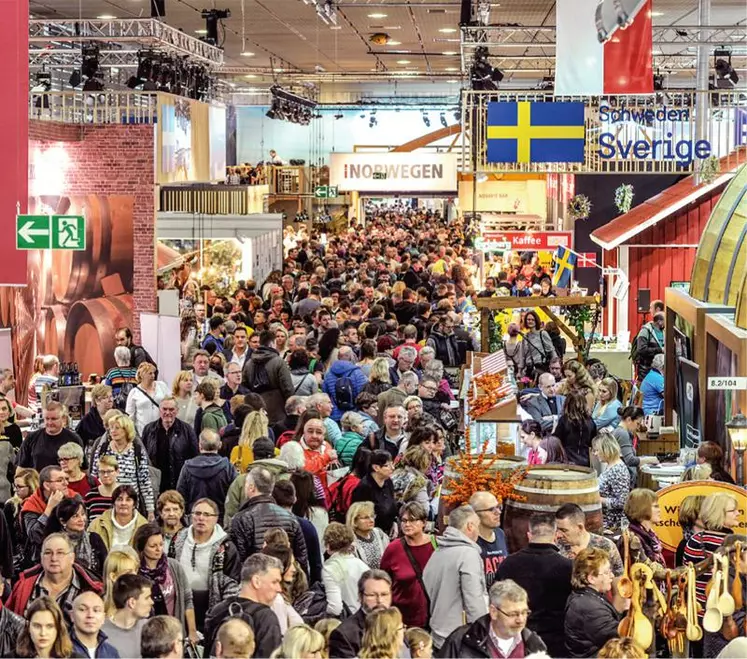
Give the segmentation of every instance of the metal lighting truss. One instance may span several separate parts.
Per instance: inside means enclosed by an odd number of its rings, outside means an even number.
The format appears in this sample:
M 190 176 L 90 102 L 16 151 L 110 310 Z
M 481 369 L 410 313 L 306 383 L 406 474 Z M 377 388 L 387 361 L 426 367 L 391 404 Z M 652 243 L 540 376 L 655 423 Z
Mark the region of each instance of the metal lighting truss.
M 555 56 L 545 51 L 556 48 L 556 27 L 550 26 L 491 25 L 487 26 L 462 26 L 460 43 L 462 59 L 462 71 L 469 70 L 475 50 L 479 45 L 493 49 L 491 60 L 515 61 L 515 65 L 505 69 L 512 71 L 527 71 L 542 67 L 546 71 L 554 67 Z M 653 44 L 655 49 L 660 47 L 681 48 L 681 53 L 654 53 L 655 67 L 671 70 L 690 70 L 695 68 L 698 46 L 704 45 L 730 48 L 734 57 L 743 57 L 747 55 L 747 26 L 739 25 L 722 26 L 676 25 L 676 26 L 653 26 Z M 520 49 L 515 56 L 495 53 L 496 49 L 515 49 Z
M 185 33 L 156 19 L 138 19 L 67 19 L 61 20 L 35 19 L 29 20 L 29 41 L 34 47 L 29 54 L 34 58 L 42 57 L 39 47 L 50 44 L 99 42 L 115 44 L 135 43 L 139 47 L 156 49 L 161 52 L 181 57 L 187 56 L 193 63 L 200 63 L 209 67 L 219 67 L 223 62 L 223 50 Z
M 52 67 L 62 69 L 79 69 L 81 65 L 81 52 L 79 48 L 50 48 L 29 50 L 29 68 L 33 70 L 44 67 Z M 106 49 L 99 49 L 99 66 L 105 68 L 138 68 L 138 48 L 127 48 L 122 50 Z

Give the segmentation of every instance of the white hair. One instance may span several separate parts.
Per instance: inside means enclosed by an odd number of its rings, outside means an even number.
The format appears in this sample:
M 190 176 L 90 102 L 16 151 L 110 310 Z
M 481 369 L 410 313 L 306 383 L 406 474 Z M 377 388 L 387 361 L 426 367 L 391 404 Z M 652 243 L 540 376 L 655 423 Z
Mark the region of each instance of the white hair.
M 131 353 L 128 347 L 122 346 L 117 346 L 114 351 L 114 358 L 117 366 L 122 367 L 129 367 L 131 364 Z
M 280 450 L 279 459 L 285 461 L 291 471 L 301 470 L 304 469 L 305 463 L 305 456 L 303 448 L 299 442 L 295 441 L 289 441 L 282 446 Z
M 660 372 L 664 372 L 665 360 L 665 356 L 662 352 L 653 357 L 651 367 L 656 370 Z

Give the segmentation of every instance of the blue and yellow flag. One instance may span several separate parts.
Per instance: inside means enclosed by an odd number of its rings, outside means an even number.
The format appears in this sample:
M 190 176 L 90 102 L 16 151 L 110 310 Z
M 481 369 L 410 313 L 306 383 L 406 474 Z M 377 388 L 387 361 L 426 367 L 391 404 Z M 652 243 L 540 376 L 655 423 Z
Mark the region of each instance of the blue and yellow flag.
M 561 288 L 570 288 L 573 269 L 577 261 L 577 257 L 575 253 L 563 246 L 559 246 L 555 254 L 555 267 L 552 282 L 553 286 Z
M 489 102 L 487 112 L 487 162 L 495 163 L 502 162 L 522 163 L 537 162 L 584 162 L 584 104 L 580 102 L 523 102 Z

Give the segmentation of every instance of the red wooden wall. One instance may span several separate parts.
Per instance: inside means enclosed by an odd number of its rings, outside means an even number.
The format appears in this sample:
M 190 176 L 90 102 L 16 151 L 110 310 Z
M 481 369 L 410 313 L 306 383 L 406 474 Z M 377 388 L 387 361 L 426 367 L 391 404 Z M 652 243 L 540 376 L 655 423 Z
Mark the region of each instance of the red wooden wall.
M 669 287 L 672 281 L 689 281 L 696 253 L 696 247 L 672 247 L 678 245 L 698 245 L 712 211 L 723 189 L 720 185 L 712 194 L 707 194 L 695 202 L 675 212 L 672 216 L 641 232 L 625 243 L 629 249 L 629 266 L 628 275 L 630 283 L 628 298 L 628 326 L 633 337 L 644 321 L 644 315 L 637 312 L 638 289 L 650 289 L 651 300 L 664 298 L 665 288 Z M 605 251 L 605 265 L 613 267 L 617 266 L 617 255 L 615 251 Z M 655 245 L 661 247 L 645 247 Z

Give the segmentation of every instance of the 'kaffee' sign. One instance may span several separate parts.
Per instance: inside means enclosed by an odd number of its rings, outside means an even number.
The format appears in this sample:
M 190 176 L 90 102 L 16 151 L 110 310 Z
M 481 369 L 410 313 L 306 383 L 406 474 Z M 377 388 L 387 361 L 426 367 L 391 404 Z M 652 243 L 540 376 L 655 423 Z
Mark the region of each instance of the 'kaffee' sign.
M 572 244 L 572 232 L 508 232 L 486 231 L 482 233 L 482 238 L 487 241 L 493 241 L 510 243 L 512 250 L 521 251 L 536 251 L 540 250 L 555 251 L 559 246 L 571 248 Z

